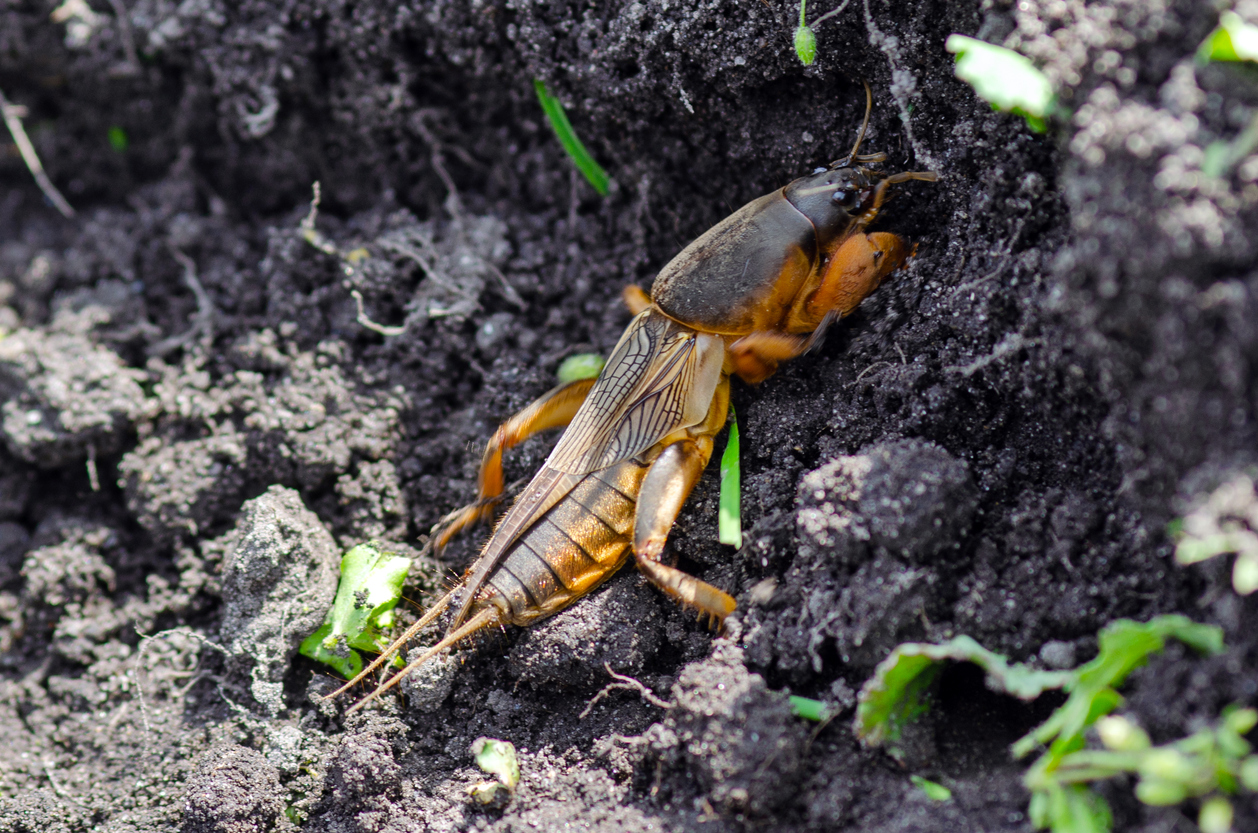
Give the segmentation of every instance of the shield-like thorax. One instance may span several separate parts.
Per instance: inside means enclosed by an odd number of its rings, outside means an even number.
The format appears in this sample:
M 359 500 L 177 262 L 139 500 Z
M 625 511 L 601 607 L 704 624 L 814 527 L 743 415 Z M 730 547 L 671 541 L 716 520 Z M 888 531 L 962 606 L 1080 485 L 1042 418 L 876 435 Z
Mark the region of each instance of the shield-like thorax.
M 742 334 L 757 330 L 774 329 L 786 307 L 815 269 L 818 256 L 815 228 L 778 190 L 751 202 L 695 240 L 664 267 L 655 280 L 651 292 L 652 300 L 666 315 L 695 329 L 718 334 Z

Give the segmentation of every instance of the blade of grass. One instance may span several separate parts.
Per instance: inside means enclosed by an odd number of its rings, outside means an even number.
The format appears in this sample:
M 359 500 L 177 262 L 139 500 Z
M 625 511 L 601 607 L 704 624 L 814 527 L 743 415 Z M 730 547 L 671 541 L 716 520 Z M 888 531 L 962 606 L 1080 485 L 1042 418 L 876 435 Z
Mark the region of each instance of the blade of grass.
M 789 700 L 791 711 L 794 716 L 815 722 L 822 722 L 830 717 L 830 710 L 828 705 L 821 701 L 794 695 L 790 695 Z
M 740 501 L 740 441 L 736 417 L 731 405 L 730 413 L 728 441 L 720 462 L 720 488 L 718 522 L 718 539 L 720 543 L 742 548 L 742 535 Z
M 574 131 L 559 100 L 549 93 L 543 81 L 535 80 L 534 85 L 540 103 L 553 130 L 575 165 L 599 194 L 605 196 L 608 191 L 609 177 L 602 167 L 594 160 Z

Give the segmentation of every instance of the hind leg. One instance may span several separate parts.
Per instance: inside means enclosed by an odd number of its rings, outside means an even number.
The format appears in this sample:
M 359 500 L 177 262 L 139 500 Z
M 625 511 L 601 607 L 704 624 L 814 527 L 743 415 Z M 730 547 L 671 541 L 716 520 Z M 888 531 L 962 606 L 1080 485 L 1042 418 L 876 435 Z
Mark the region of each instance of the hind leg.
M 683 604 L 697 609 L 719 623 L 735 609 L 735 601 L 728 594 L 670 565 L 662 563 L 663 549 L 669 532 L 687 498 L 705 468 L 713 449 L 713 436 L 724 423 L 728 409 L 729 395 L 728 380 L 724 380 L 718 388 L 707 418 L 695 436 L 668 444 L 652 463 L 641 484 L 634 518 L 633 553 L 639 570 L 657 587 Z
M 445 547 L 454 536 L 465 528 L 491 516 L 502 497 L 503 488 L 502 453 L 542 431 L 566 426 L 573 418 L 594 384 L 595 379 L 584 379 L 556 387 L 502 424 L 497 430 L 487 445 L 480 468 L 478 497 L 475 502 L 459 510 L 451 516 L 433 545 L 438 552 Z

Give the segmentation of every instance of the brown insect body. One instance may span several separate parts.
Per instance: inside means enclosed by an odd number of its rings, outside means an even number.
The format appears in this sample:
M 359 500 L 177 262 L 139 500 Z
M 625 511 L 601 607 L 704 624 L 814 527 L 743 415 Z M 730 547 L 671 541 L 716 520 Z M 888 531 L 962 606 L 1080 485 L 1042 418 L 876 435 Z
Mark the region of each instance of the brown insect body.
M 673 522 L 711 456 L 714 438 L 727 420 L 731 374 L 756 383 L 775 372 L 778 363 L 804 353 L 832 320 L 846 315 L 912 252 L 896 234 L 864 232 L 880 210 L 889 185 L 911 179 L 934 181 L 935 173 L 880 174 L 881 154 L 857 156 L 860 138 L 849 156 L 747 204 L 686 247 L 657 275 L 650 297 L 634 286 L 624 296 L 635 316 L 598 378 L 558 386 L 500 427 L 486 449 L 481 469 L 479 501 L 453 514 L 435 543 L 440 550 L 456 532 L 491 515 L 503 491 L 501 452 L 544 430 L 568 425 L 550 456 L 496 527 L 479 558 L 459 584 L 341 692 L 372 671 L 457 600 L 459 607 L 447 637 L 380 687 L 361 705 L 395 684 L 422 662 L 484 628 L 509 624 L 525 626 L 561 610 L 611 577 L 632 555 L 642 573 L 661 590 L 719 622 L 735 609 L 730 595 L 662 561 L 663 547 Z

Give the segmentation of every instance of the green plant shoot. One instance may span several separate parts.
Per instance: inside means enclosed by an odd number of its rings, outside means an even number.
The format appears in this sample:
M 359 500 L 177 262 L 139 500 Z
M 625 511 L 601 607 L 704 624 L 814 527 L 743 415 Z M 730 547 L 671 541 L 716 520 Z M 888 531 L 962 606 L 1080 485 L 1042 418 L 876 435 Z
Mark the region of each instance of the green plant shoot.
M 1039 746 L 1049 745 L 1048 755 L 1035 765 L 1053 767 L 1060 758 L 1081 744 L 1084 731 L 1101 717 L 1113 711 L 1123 700 L 1115 689 L 1135 669 L 1145 664 L 1150 656 L 1161 651 L 1167 638 L 1173 637 L 1204 654 L 1217 654 L 1223 651 L 1222 632 L 1219 627 L 1195 623 L 1180 615 L 1163 615 L 1142 623 L 1126 620 L 1118 620 L 1106 626 L 1099 634 L 1099 653 L 1095 659 L 1071 672 L 1072 678 L 1065 687 L 1070 697 L 1045 722 L 1014 744 L 1013 755 L 1022 758 Z
M 942 802 L 951 800 L 952 796 L 951 792 L 947 787 L 917 775 L 910 775 L 910 782 L 932 800 Z
M 946 40 L 945 49 L 956 54 L 955 76 L 971 85 L 979 96 L 990 103 L 996 109 L 1022 115 L 1035 132 L 1045 132 L 1047 119 L 1055 105 L 1055 98 L 1051 83 L 1046 75 L 1034 66 L 1030 60 L 1014 51 L 959 34 L 953 34 Z
M 562 145 L 577 168 L 600 195 L 604 196 L 608 193 L 609 178 L 605 171 L 593 158 L 574 131 L 560 101 L 549 93 L 543 81 L 535 79 L 534 84 L 537 96 L 551 126 Z
M 740 548 L 742 544 L 742 533 L 740 499 L 740 443 L 737 420 L 732 405 L 729 414 L 729 433 L 726 446 L 720 462 L 720 489 L 718 519 L 718 539 L 720 543 Z
M 1165 615 L 1143 623 L 1120 619 L 1100 631 L 1098 657 L 1071 671 L 1048 672 L 1011 663 L 963 635 L 941 644 L 908 643 L 897 647 L 861 689 L 854 730 L 868 746 L 884 746 L 891 755 L 899 756 L 895 746 L 904 727 L 930 709 L 930 689 L 945 661 L 971 661 L 986 670 L 988 687 L 1030 701 L 1049 688 L 1068 691 L 1067 701 L 1044 722 L 1012 747 L 1016 758 L 1048 744 L 1048 751 L 1027 771 L 1024 781 L 1031 793 L 1030 818 L 1037 827 L 1050 827 L 1054 833 L 1109 833 L 1113 817 L 1106 802 L 1083 784 L 1129 771 L 1141 775 L 1136 797 L 1148 804 L 1175 804 L 1187 797 L 1204 797 L 1216 789 L 1234 793 L 1237 784 L 1258 783 L 1258 760 L 1242 737 L 1258 723 L 1258 710 L 1228 709 L 1219 729 L 1204 731 L 1170 746 L 1150 748 L 1148 735 L 1122 718 L 1105 718 L 1123 701 L 1115 688 L 1172 637 L 1207 655 L 1223 652 L 1222 629 L 1195 623 L 1180 615 Z M 1107 750 L 1084 750 L 1084 732 L 1094 724 Z M 1224 814 L 1221 805 L 1210 812 Z
M 816 57 L 817 47 L 814 30 L 806 24 L 806 0 L 800 0 L 800 11 L 799 24 L 794 33 L 793 38 L 794 49 L 801 63 L 807 66 L 813 65 Z
M 800 0 L 799 24 L 793 35 L 793 43 L 796 54 L 803 65 L 809 66 L 814 63 L 817 53 L 817 43 L 815 33 L 816 27 L 826 20 L 839 14 L 846 8 L 850 0 L 845 0 L 836 8 L 816 19 L 811 26 L 806 21 L 806 0 Z
M 1219 26 L 1205 39 L 1197 53 L 1198 60 L 1203 63 L 1211 61 L 1233 62 L 1242 61 L 1258 61 L 1258 27 L 1246 23 L 1239 15 L 1232 11 L 1225 11 L 1220 16 Z
M 1253 788 L 1246 778 L 1246 768 L 1258 769 L 1258 756 L 1252 755 L 1252 745 L 1243 738 L 1258 722 L 1258 710 L 1231 706 L 1226 709 L 1217 725 L 1163 746 L 1151 746 L 1147 733 L 1123 716 L 1103 718 L 1097 722 L 1097 733 L 1106 749 L 1081 749 L 1065 755 L 1054 770 L 1033 769 L 1025 779 L 1033 794 L 1030 817 L 1037 826 L 1050 828 L 1056 833 L 1068 833 L 1076 829 L 1082 811 L 1089 807 L 1098 824 L 1084 829 L 1108 831 L 1108 808 L 1102 798 L 1085 789 L 1085 784 L 1125 774 L 1137 775 L 1136 798 L 1150 806 L 1172 806 L 1190 798 L 1204 798 L 1199 818 L 1200 829 L 1224 833 L 1229 830 L 1233 807 L 1223 795 Z
M 355 546 L 345 554 L 341 562 L 341 577 L 333 605 L 321 627 L 301 643 L 299 650 L 302 655 L 331 666 L 344 677 L 351 678 L 360 672 L 364 663 L 358 651 L 381 652 L 389 645 L 384 635 L 393 624 L 394 614 L 411 563 L 409 559 L 383 551 L 375 541 Z
M 1175 559 L 1178 564 L 1191 565 L 1228 553 L 1236 553 L 1233 569 L 1233 587 L 1238 594 L 1244 596 L 1258 591 L 1258 534 L 1253 527 L 1258 523 L 1258 496 L 1253 479 L 1248 475 L 1240 474 L 1220 485 L 1208 498 L 1170 528 L 1169 532 L 1176 543 Z M 1250 124 L 1258 142 L 1258 118 Z M 1207 148 L 1203 169 L 1210 160 L 1210 149 L 1213 145 Z
M 484 773 L 497 777 L 495 781 L 478 783 L 467 789 L 468 793 L 483 805 L 493 803 L 501 791 L 505 790 L 508 795 L 513 792 L 520 779 L 520 772 L 516 752 L 512 743 L 480 736 L 471 746 L 471 751 L 478 765 Z
M 830 706 L 822 701 L 791 695 L 789 699 L 792 716 L 815 722 L 823 722 L 831 716 Z
M 558 381 L 562 384 L 567 384 L 579 380 L 597 378 L 606 361 L 598 354 L 592 353 L 581 353 L 572 355 L 564 359 L 557 370 Z

